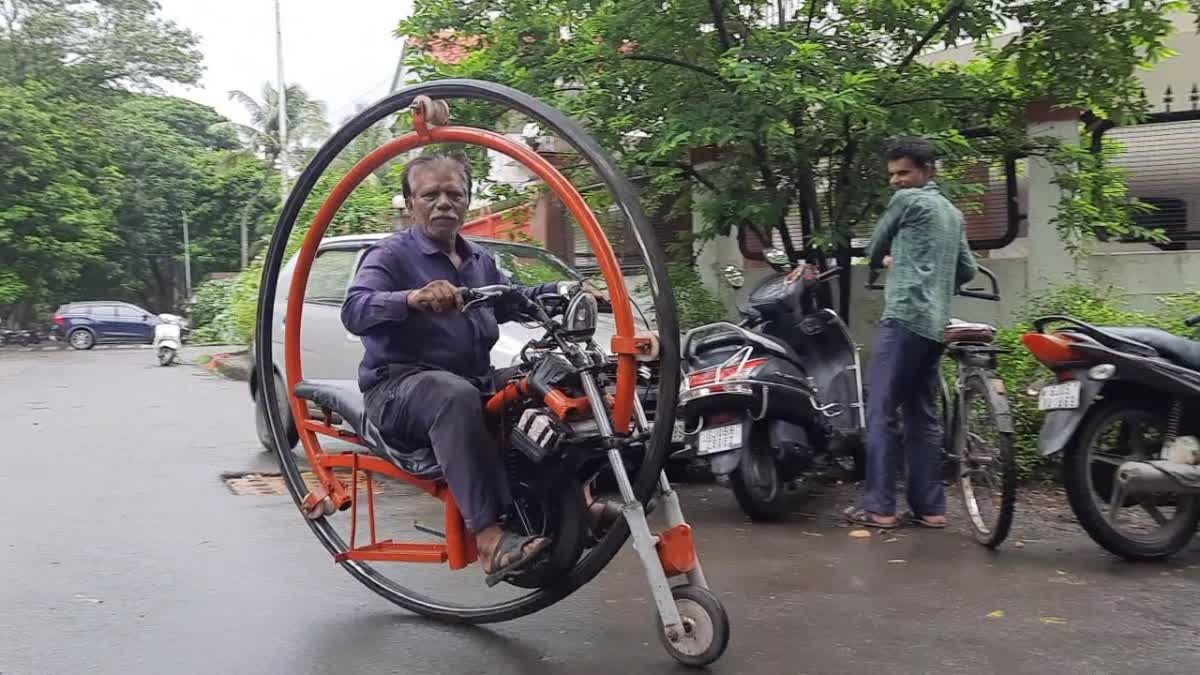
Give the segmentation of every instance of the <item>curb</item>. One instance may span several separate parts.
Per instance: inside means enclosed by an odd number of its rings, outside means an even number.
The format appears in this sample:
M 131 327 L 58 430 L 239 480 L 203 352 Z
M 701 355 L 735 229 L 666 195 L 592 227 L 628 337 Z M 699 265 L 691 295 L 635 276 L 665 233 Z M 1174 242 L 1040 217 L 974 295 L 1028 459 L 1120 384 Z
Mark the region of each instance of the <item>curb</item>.
M 245 382 L 249 380 L 251 370 L 247 351 L 216 354 L 203 366 L 216 374 L 231 380 Z
M 16 347 L 4 346 L 0 347 L 0 352 L 28 352 L 51 351 L 64 351 L 72 349 L 68 344 L 46 344 L 45 345 L 25 346 Z M 90 351 L 123 350 L 145 350 L 152 349 L 154 345 L 136 344 L 117 344 L 113 345 L 95 345 Z

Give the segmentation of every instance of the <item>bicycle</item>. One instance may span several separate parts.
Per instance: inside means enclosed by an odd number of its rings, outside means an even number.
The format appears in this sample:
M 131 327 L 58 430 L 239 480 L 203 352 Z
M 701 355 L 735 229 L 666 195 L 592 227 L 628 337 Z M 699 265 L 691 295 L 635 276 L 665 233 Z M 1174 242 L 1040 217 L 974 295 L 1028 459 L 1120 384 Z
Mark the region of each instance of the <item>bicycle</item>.
M 939 364 L 940 411 L 944 438 L 942 454 L 947 473 L 957 483 L 975 540 L 993 550 L 1005 540 L 1011 528 L 1016 501 L 1017 481 L 1016 453 L 1013 438 L 1015 431 L 1005 383 L 996 374 L 999 356 L 1012 350 L 994 344 L 995 326 L 952 319 L 945 331 L 946 358 L 954 364 L 953 387 L 948 383 L 944 371 L 945 363 Z M 977 288 L 961 288 L 955 293 L 960 296 L 991 301 L 1000 301 L 997 277 L 989 270 L 980 266 L 979 271 L 992 283 L 991 293 Z M 885 286 L 878 282 L 879 270 L 872 270 L 867 285 L 869 289 L 882 290 Z

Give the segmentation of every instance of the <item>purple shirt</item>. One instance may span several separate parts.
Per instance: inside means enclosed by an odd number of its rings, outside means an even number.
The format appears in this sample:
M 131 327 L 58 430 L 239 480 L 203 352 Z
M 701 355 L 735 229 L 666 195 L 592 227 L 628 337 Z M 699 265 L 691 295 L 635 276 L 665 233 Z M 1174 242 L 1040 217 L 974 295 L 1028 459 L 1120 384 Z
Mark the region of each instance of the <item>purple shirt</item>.
M 387 377 L 388 366 L 409 366 L 413 372 L 432 369 L 443 370 L 477 381 L 491 373 L 490 352 L 498 339 L 498 324 L 518 318 L 513 308 L 502 303 L 477 305 L 467 312 L 431 312 L 410 310 L 407 300 L 409 292 L 423 287 L 434 280 L 445 280 L 458 287 L 477 287 L 496 284 L 510 284 L 510 280 L 498 269 L 492 257 L 481 247 L 458 236 L 456 246 L 463 263 L 457 270 L 448 256 L 416 225 L 375 243 L 367 250 L 342 307 L 341 318 L 348 331 L 361 337 L 365 352 L 358 374 L 359 388 L 365 392 Z M 554 283 L 535 287 L 522 287 L 521 292 L 529 297 L 539 293 L 554 292 Z

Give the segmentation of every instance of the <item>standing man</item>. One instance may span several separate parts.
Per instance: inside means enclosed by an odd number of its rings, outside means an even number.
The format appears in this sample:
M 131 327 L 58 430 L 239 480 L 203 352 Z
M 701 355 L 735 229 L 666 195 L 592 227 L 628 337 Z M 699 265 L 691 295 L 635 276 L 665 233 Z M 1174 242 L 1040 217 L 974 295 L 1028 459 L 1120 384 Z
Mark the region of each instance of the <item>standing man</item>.
M 943 196 L 934 180 L 936 155 L 932 143 L 922 138 L 897 139 L 886 155 L 890 186 L 896 190 L 867 247 L 871 269 L 890 268 L 886 279 L 885 306 L 870 370 L 867 433 L 866 491 L 861 508 L 852 507 L 844 513 L 850 522 L 871 527 L 894 528 L 900 524 L 896 509 L 895 478 L 901 451 L 906 452 L 909 470 L 907 498 L 915 523 L 936 528 L 946 527 L 946 505 L 942 480 L 941 433 L 936 405 L 940 362 L 951 300 L 957 288 L 975 276 L 976 265 L 968 245 L 961 212 Z M 897 410 L 903 410 L 904 441 L 894 433 Z

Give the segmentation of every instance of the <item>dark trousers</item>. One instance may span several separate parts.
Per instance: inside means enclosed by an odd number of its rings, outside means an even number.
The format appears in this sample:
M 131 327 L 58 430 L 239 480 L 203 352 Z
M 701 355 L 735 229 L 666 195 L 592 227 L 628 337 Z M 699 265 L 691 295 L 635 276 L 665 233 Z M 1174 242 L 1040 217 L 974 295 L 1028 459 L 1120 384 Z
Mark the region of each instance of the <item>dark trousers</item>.
M 908 503 L 916 516 L 944 515 L 946 508 L 942 476 L 942 431 L 937 409 L 939 365 L 944 345 L 914 333 L 899 321 L 888 319 L 882 322 L 870 369 L 868 408 L 866 487 L 863 509 L 883 516 L 896 514 L 896 475 L 902 452 L 906 455 L 908 467 Z M 904 434 L 903 441 L 897 434 L 898 409 L 902 411 Z
M 389 377 L 370 389 L 365 396 L 366 413 L 388 441 L 411 449 L 432 448 L 468 529 L 475 533 L 497 523 L 512 502 L 502 457 L 486 424 L 483 409 L 484 398 L 507 380 L 508 371 L 497 371 L 487 382 L 475 383 L 447 371 L 426 370 L 402 372 Z

